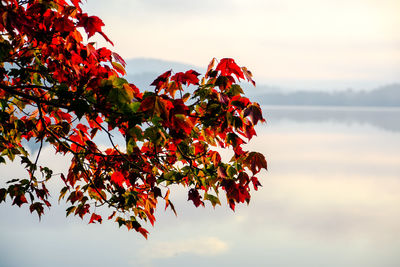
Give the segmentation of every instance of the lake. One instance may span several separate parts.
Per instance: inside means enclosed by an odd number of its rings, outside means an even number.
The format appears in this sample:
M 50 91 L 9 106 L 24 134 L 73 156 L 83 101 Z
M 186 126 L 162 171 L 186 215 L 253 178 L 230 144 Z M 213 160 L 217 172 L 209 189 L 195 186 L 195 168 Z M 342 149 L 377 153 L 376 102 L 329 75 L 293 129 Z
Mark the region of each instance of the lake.
M 90 225 L 76 217 L 65 218 L 65 204 L 57 205 L 57 198 L 53 200 L 54 205 L 39 222 L 37 216 L 29 214 L 28 207 L 11 207 L 10 201 L 0 205 L 0 266 L 41 266 L 255 266 L 310 267 L 314 266 L 383 267 L 396 267 L 400 265 L 400 109 L 319 107 L 291 107 L 267 106 L 263 108 L 267 123 L 257 128 L 258 135 L 246 148 L 264 153 L 268 161 L 268 171 L 258 176 L 263 186 L 257 192 L 253 192 L 251 204 L 238 206 L 236 212 L 232 212 L 225 203 L 215 209 L 208 205 L 204 208 L 196 208 L 187 201 L 185 190 L 177 190 L 171 197 L 174 202 L 178 213 L 178 218 L 169 210 L 165 211 L 161 202 L 154 228 L 149 225 L 150 236 L 147 241 L 135 232 L 119 229 L 115 223 L 107 222 L 100 225 Z M 62 157 L 55 157 L 49 148 L 43 150 L 43 161 L 58 170 L 65 170 L 66 162 Z M 18 163 L 0 167 L 1 176 L 10 179 L 24 174 Z

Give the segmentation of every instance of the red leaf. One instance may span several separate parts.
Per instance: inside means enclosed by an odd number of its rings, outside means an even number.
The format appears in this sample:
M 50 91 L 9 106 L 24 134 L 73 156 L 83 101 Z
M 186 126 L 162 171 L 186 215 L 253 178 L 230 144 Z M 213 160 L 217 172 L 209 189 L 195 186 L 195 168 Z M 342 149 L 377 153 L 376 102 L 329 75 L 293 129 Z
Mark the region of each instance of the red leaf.
M 250 152 L 244 161 L 245 166 L 246 166 L 255 174 L 257 173 L 263 168 L 267 170 L 267 163 L 265 158 L 263 154 L 256 152 Z
M 256 132 L 253 126 L 254 125 L 248 124 L 247 123 L 244 127 L 244 133 L 246 137 L 250 140 L 255 134 L 256 136 Z
M 70 32 L 74 30 L 75 30 L 75 26 L 72 21 L 67 18 L 62 18 L 54 20 L 53 24 L 54 28 L 55 31 L 60 32 Z
M 199 81 L 198 76 L 201 75 L 197 72 L 193 70 L 189 70 L 184 73 L 182 72 L 176 73 L 173 77 L 172 75 L 171 79 L 179 84 L 190 85 L 190 84 L 197 85 L 199 84 Z
M 108 217 L 108 220 L 110 220 L 116 215 L 116 211 L 112 211 L 114 212 Z
M 149 232 L 145 229 L 141 227 L 137 229 L 136 230 L 140 233 L 147 239 L 148 238 L 148 234 Z
M 221 75 L 224 76 L 229 76 L 232 74 L 236 75 L 236 76 L 239 80 L 240 78 L 244 79 L 243 73 L 241 69 L 235 62 L 232 58 L 223 58 L 225 59 L 221 59 L 220 63 L 217 65 L 216 70 L 221 72 Z
M 72 116 L 68 113 L 66 113 L 60 110 L 59 111 L 58 109 L 57 114 L 62 120 L 65 120 L 70 123 L 72 119 Z
M 102 221 L 102 217 L 101 216 L 94 213 L 91 215 L 91 217 L 89 223 L 89 224 L 94 223 L 95 223 L 95 221 L 99 222 L 101 225 Z
M 204 146 L 205 145 L 199 142 L 193 144 L 195 151 L 194 149 L 194 153 L 195 155 L 199 155 L 203 153 L 204 153 L 206 147 Z
M 84 27 L 85 30 L 88 35 L 88 39 L 89 38 L 95 34 L 97 32 L 101 32 L 101 27 L 105 25 L 101 19 L 99 17 L 95 16 L 88 16 L 87 13 L 83 13 L 80 17 L 77 26 L 80 27 Z
M 165 84 L 168 80 L 168 79 L 171 75 L 172 70 L 170 70 L 157 77 L 151 84 L 152 86 L 156 86 L 156 89 L 162 89 L 165 85 Z
M 81 0 L 71 0 L 72 4 L 78 9 L 80 10 L 80 4 Z
M 112 56 L 113 56 L 115 60 L 125 67 L 126 66 L 126 62 L 125 61 L 118 53 L 114 52 L 112 52 Z
M 122 173 L 118 171 L 115 171 L 111 176 L 111 181 L 122 187 L 124 182 L 125 182 L 125 179 Z
M 34 211 L 36 211 L 39 217 L 39 221 L 41 219 L 41 215 L 44 213 L 43 204 L 38 202 L 34 202 L 36 203 L 31 204 L 29 208 L 31 213 Z
M 201 201 L 201 197 L 198 191 L 199 190 L 194 189 L 190 189 L 188 195 L 188 200 L 192 200 L 195 206 L 198 207 L 199 205 L 203 205 L 204 207 L 204 203 L 205 202 Z
M 16 205 L 15 204 L 19 206 L 20 208 L 22 204 L 27 203 L 27 199 L 26 199 L 25 195 L 19 195 L 17 196 L 16 196 L 12 204 L 12 205 Z
M 232 210 L 235 211 L 235 204 L 234 200 L 231 199 L 227 202 L 229 202 L 229 205 Z
M 243 115 L 245 117 L 250 116 L 251 119 L 254 125 L 258 123 L 259 119 L 262 122 L 266 121 L 265 120 L 262 115 L 262 111 L 260 107 L 257 103 L 255 103 L 246 108 Z
M 251 180 L 253 184 L 255 190 L 257 191 L 259 186 L 262 186 L 258 179 L 259 178 L 253 177 L 252 176 Z
M 80 17 L 78 22 L 77 27 L 83 27 L 88 35 L 88 39 L 92 36 L 97 32 L 103 36 L 106 40 L 112 44 L 113 44 L 109 38 L 102 32 L 101 28 L 105 25 L 101 19 L 99 17 L 95 16 L 88 16 L 87 13 L 83 13 Z
M 105 35 L 102 31 L 100 32 L 99 32 L 103 37 L 106 41 L 113 45 L 114 45 L 112 41 L 106 36 L 108 35 Z
M 86 134 L 88 134 L 87 130 L 89 129 L 86 125 L 80 124 L 79 124 L 75 127 L 78 129 L 83 133 Z

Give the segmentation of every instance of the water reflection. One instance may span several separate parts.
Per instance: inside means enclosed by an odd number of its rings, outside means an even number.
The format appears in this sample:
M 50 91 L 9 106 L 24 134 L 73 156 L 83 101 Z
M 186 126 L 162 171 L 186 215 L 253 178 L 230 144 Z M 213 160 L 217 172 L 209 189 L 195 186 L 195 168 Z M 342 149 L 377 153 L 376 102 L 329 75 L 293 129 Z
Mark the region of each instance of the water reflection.
M 64 207 L 54 207 L 40 223 L 25 210 L 0 204 L 0 238 L 0 266 L 82 266 L 86 264 L 92 266 L 200 266 L 318 266 L 379 267 L 400 266 L 400 133 L 398 129 L 399 111 L 391 110 L 342 110 L 266 108 L 265 113 L 269 123 L 258 128 L 258 136 L 248 148 L 264 153 L 268 157 L 269 171 L 259 176 L 263 186 L 258 192 L 254 192 L 252 201 L 249 206 L 239 206 L 235 213 L 228 210 L 227 205 L 213 209 L 209 207 L 195 209 L 188 201 L 185 190 L 175 190 L 174 201 L 179 214 L 177 219 L 171 212 L 158 211 L 158 221 L 153 229 L 149 226 L 151 235 L 147 242 L 133 232 L 118 229 L 113 223 L 87 226 L 77 218 L 64 219 Z M 50 150 L 44 150 L 45 157 L 52 160 L 55 168 L 63 168 L 63 158 L 55 159 Z M 1 166 L 0 173 L 6 176 L 16 172 L 17 164 L 6 169 Z M 69 251 L 75 258 L 68 256 L 64 251 Z M 22 260 L 18 255 L 26 255 Z
M 400 131 L 400 109 L 396 108 L 350 107 L 319 107 L 315 106 L 311 107 L 307 106 L 264 106 L 263 108 L 268 117 L 275 122 L 286 120 L 298 122 L 327 122 L 344 123 L 348 125 L 355 124 L 366 124 L 383 129 L 397 132 Z

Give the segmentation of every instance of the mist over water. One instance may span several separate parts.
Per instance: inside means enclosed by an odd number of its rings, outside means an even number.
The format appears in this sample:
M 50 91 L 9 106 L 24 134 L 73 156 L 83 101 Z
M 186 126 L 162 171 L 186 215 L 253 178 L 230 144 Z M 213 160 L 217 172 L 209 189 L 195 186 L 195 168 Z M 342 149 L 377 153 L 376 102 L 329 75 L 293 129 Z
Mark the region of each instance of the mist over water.
M 0 266 L 128 266 L 297 266 L 400 267 L 400 109 L 316 107 L 274 107 L 264 106 L 264 115 L 268 122 L 256 128 L 258 136 L 251 141 L 246 149 L 260 151 L 267 156 L 269 170 L 258 176 L 263 186 L 256 192 L 252 191 L 252 200 L 249 206 L 239 205 L 234 213 L 223 200 L 222 207 L 196 208 L 187 201 L 187 190 L 174 188 L 171 196 L 178 213 L 178 218 L 160 202 L 155 227 L 147 226 L 151 234 L 149 240 L 145 240 L 134 231 L 128 232 L 110 221 L 96 226 L 74 217 L 65 219 L 65 204 L 58 205 L 55 193 L 52 209 L 45 214 L 41 222 L 25 208 L 11 207 L 10 200 L 0 205 Z M 47 162 L 57 170 L 66 170 L 68 162 L 61 157 L 55 157 L 51 149 L 44 149 L 42 162 Z M 0 166 L 1 179 L 25 174 L 17 162 L 11 165 Z
M 318 106 L 263 106 L 263 109 L 270 122 L 275 123 L 297 122 L 301 123 L 305 122 L 328 123 L 326 122 L 341 124 L 345 124 L 349 126 L 356 125 L 367 125 L 384 130 L 398 132 L 400 131 L 400 108 L 396 107 L 344 107 L 328 106 L 324 107 Z

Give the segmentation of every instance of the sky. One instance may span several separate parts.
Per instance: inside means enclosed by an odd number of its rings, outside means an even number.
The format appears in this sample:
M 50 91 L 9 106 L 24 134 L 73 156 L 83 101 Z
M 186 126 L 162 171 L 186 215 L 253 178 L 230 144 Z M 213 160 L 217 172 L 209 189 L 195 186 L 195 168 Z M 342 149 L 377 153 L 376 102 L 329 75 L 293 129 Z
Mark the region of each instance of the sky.
M 253 73 L 257 81 L 262 84 L 301 89 L 367 89 L 391 83 L 400 82 L 400 19 L 398 15 L 400 4 L 399 0 L 339 0 L 335 1 L 321 0 L 209 0 L 198 1 L 178 0 L 116 0 L 112 1 L 98 0 L 88 0 L 84 4 L 85 10 L 90 14 L 99 16 L 106 24 L 104 30 L 115 43 L 113 50 L 119 53 L 125 58 L 154 58 L 182 62 L 205 68 L 212 58 L 232 57 L 242 66 L 248 67 Z

